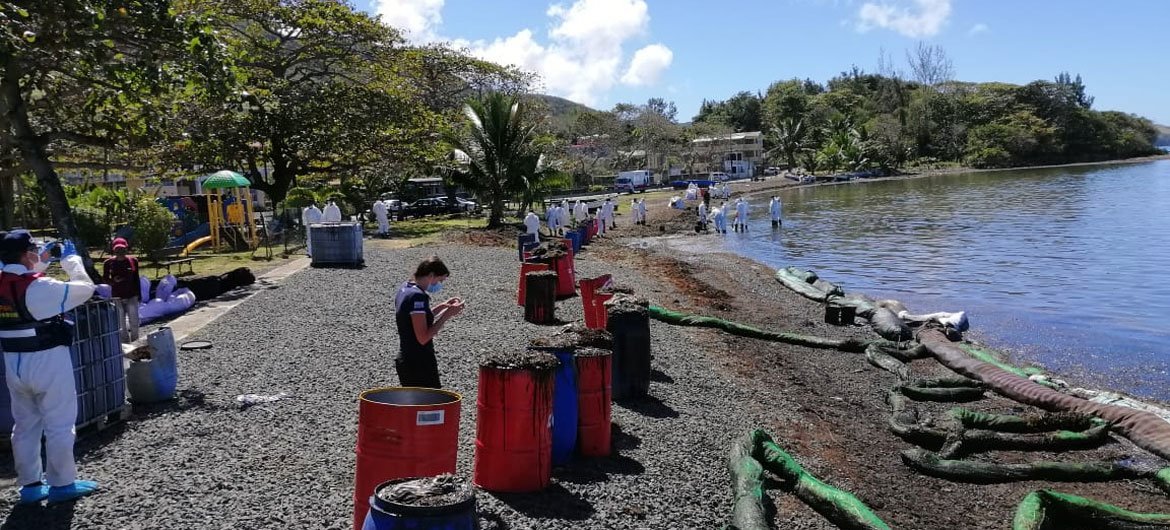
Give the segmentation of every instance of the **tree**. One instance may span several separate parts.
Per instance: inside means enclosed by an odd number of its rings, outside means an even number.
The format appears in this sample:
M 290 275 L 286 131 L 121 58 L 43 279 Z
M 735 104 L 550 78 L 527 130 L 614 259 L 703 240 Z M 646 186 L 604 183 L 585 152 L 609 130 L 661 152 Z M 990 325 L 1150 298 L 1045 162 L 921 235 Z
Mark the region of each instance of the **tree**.
M 49 150 L 54 146 L 88 146 L 107 147 L 148 142 L 154 137 L 152 118 L 171 111 L 173 100 L 165 96 L 179 92 L 190 94 L 221 87 L 224 72 L 220 46 L 197 13 L 180 10 L 168 0 L 72 0 L 68 2 L 24 2 L 0 1 L 0 16 L 4 17 L 0 38 L 0 113 L 3 117 L 3 149 L 15 148 L 44 192 L 60 237 L 76 240 L 80 249 L 86 242 L 82 241 Z M 82 255 L 88 269 L 93 267 L 87 255 Z
M 920 41 L 912 52 L 907 49 L 906 54 L 907 62 L 914 79 L 924 86 L 931 87 L 936 87 L 953 79 L 954 75 L 954 66 L 941 45 L 928 45 Z
M 796 158 L 798 154 L 809 147 L 809 132 L 802 118 L 786 118 L 776 127 L 771 130 L 771 140 L 775 146 L 774 150 L 783 155 L 789 169 L 796 168 Z
M 506 200 L 538 187 L 540 179 L 548 175 L 542 171 L 540 160 L 543 154 L 538 143 L 537 122 L 518 98 L 497 92 L 468 101 L 464 110 L 466 121 L 463 127 L 447 137 L 448 142 L 453 146 L 464 167 L 453 175 L 454 180 L 475 193 L 489 205 L 488 228 L 502 227 Z
M 398 32 L 346 4 L 333 0 L 203 0 L 203 5 L 214 14 L 214 23 L 236 58 L 242 89 L 207 105 L 188 108 L 175 134 L 179 163 L 238 169 L 274 201 L 279 202 L 302 175 L 321 174 L 346 178 L 363 166 L 390 160 L 423 160 L 437 155 L 443 121 L 426 105 L 425 94 L 437 103 L 459 92 L 418 74 L 450 54 L 406 49 Z
M 725 101 L 712 102 L 704 100 L 698 115 L 693 118 L 692 122 L 705 122 L 725 125 L 737 132 L 752 131 L 761 131 L 763 126 L 762 101 L 760 96 L 747 91 L 742 91 Z

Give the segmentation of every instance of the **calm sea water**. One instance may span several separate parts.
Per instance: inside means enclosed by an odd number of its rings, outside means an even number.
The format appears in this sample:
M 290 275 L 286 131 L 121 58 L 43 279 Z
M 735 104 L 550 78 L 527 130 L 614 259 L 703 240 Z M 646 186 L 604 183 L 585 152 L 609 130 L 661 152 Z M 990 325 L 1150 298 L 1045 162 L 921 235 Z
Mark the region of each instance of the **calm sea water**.
M 784 228 L 773 232 L 767 219 L 767 197 L 753 198 L 751 231 L 720 238 L 727 249 L 777 267 L 792 265 L 808 268 L 850 290 L 903 301 L 913 312 L 967 311 L 973 327 L 969 336 L 1084 382 L 1105 385 L 1143 396 L 1170 401 L 1170 160 L 1142 164 L 1001 172 L 967 173 L 915 179 L 800 188 L 780 192 L 784 205 Z

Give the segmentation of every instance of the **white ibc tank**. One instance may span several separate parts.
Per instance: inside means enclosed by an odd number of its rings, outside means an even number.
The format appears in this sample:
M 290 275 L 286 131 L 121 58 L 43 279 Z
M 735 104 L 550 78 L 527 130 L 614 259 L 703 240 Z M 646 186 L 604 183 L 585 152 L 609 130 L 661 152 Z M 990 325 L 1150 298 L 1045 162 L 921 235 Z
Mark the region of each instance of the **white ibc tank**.
M 364 262 L 362 229 L 359 223 L 349 222 L 335 223 L 311 224 L 309 232 L 312 249 L 312 262 L 313 266 L 324 265 L 343 265 L 358 266 Z

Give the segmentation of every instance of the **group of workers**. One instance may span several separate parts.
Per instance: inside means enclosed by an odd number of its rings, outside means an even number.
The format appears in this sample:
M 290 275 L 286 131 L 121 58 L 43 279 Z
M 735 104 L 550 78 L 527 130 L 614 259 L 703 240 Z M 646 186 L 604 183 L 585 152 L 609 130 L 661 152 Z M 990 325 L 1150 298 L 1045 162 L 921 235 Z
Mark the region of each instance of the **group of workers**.
M 594 217 L 590 215 L 588 206 L 578 199 L 570 209 L 567 199 L 558 203 L 554 203 L 546 210 L 545 221 L 549 234 L 553 236 L 563 235 L 572 223 L 580 223 Z M 598 220 L 598 234 L 602 235 L 608 230 L 616 227 L 615 216 L 616 204 L 608 197 L 597 210 L 595 218 Z M 527 234 L 539 235 L 541 226 L 540 218 L 533 209 L 529 209 L 524 218 L 523 223 Z M 631 206 L 636 224 L 645 224 L 646 218 L 646 211 L 644 201 L 633 201 Z
M 737 198 L 732 206 L 722 201 L 718 207 L 708 209 L 709 197 L 705 195 L 697 208 L 698 220 L 695 228 L 698 233 L 708 230 L 709 224 L 713 224 L 716 233 L 727 234 L 727 227 L 728 217 L 731 217 L 733 232 L 748 232 L 748 222 L 750 206 L 748 202 L 742 198 Z M 772 196 L 769 205 L 769 214 L 773 228 L 779 228 L 782 223 L 781 219 L 782 203 L 778 196 Z M 685 210 L 686 206 L 682 198 L 675 196 L 670 201 L 670 207 Z M 725 192 L 720 191 L 720 196 Z

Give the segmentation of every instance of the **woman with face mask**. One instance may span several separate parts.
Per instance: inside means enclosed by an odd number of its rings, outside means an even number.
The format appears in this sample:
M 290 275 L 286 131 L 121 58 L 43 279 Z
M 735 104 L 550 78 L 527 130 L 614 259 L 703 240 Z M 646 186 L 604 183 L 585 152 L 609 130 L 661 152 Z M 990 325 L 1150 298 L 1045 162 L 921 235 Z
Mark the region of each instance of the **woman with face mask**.
M 450 273 L 443 262 L 436 256 L 423 261 L 417 268 L 412 279 L 405 282 L 399 287 L 395 299 L 397 329 L 400 339 L 400 351 L 395 361 L 395 366 L 401 386 L 412 387 L 441 388 L 433 340 L 447 321 L 460 313 L 464 309 L 463 301 L 458 298 L 449 299 L 432 307 L 430 303 L 430 296 L 439 292 Z

